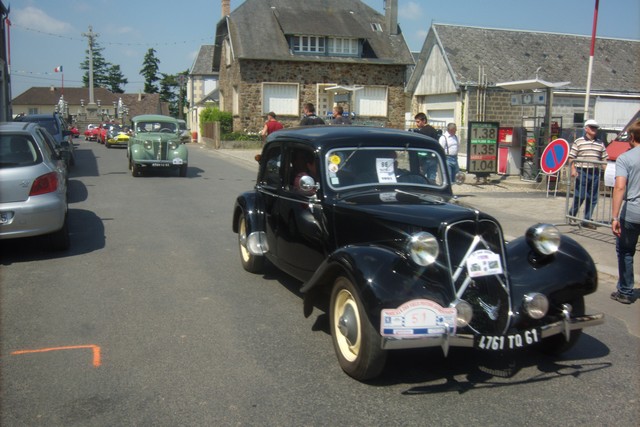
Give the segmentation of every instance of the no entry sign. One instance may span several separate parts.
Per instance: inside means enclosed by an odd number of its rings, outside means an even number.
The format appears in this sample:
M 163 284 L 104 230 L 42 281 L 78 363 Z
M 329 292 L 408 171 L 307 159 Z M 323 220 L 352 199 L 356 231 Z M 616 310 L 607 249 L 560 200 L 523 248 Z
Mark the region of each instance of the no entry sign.
M 565 139 L 559 138 L 561 139 L 556 139 L 550 142 L 544 150 L 541 157 L 540 166 L 543 173 L 549 175 L 557 173 L 565 164 L 568 158 L 570 148 L 568 143 Z

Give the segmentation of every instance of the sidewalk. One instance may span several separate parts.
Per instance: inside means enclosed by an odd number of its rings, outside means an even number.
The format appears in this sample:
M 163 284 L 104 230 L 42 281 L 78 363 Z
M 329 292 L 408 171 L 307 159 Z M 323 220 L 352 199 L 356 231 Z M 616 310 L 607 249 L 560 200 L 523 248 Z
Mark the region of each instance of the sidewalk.
M 615 290 L 618 275 L 617 270 L 617 257 L 615 247 L 615 239 L 609 227 L 603 225 L 594 230 L 567 224 L 565 219 L 566 199 L 564 195 L 554 196 L 552 191 L 547 196 L 546 185 L 523 181 L 518 177 L 502 177 L 494 175 L 489 179 L 487 184 L 476 184 L 474 175 L 468 175 L 465 183 L 461 185 L 454 185 L 453 190 L 459 201 L 492 215 L 500 222 L 507 241 L 523 235 L 531 225 L 542 222 L 556 224 L 562 233 L 574 239 L 586 249 L 596 264 L 599 275 L 599 287 L 596 295 L 587 298 L 587 303 L 591 309 L 603 312 L 624 321 L 632 334 L 640 337 L 640 300 L 631 305 L 624 305 L 610 299 L 610 293 Z M 248 168 L 258 168 L 254 158 L 260 149 L 225 149 L 212 150 L 223 157 L 234 159 Z M 640 275 L 640 261 L 636 256 L 634 268 L 636 283 L 635 293 L 636 298 L 640 297 L 640 290 L 637 285 Z

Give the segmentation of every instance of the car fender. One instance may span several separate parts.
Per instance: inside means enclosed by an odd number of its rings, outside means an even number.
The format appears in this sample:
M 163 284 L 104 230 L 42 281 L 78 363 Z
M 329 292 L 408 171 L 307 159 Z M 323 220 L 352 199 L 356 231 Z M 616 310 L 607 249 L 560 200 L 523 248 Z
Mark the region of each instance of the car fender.
M 243 212 L 247 221 L 248 230 L 252 231 L 264 231 L 261 222 L 261 216 L 258 204 L 258 198 L 255 192 L 246 192 L 238 196 L 234 205 L 232 229 L 236 234 L 238 231 L 238 219 Z
M 523 237 L 517 238 L 506 245 L 506 254 L 513 302 L 517 304 L 521 302 L 524 295 L 530 292 L 539 292 L 546 295 L 549 299 L 551 304 L 558 305 L 582 296 L 595 292 L 597 288 L 597 270 L 592 258 L 585 249 L 574 240 L 566 235 L 562 235 L 558 252 L 550 256 L 540 256 L 536 254 Z
M 448 306 L 448 302 L 454 299 L 447 270 L 435 264 L 429 267 L 420 268 L 403 255 L 388 247 L 372 245 L 349 245 L 336 250 L 324 261 L 309 280 L 303 284 L 301 291 L 304 295 L 304 313 L 306 317 L 310 315 L 314 305 L 321 303 L 320 299 L 329 294 L 335 279 L 340 275 L 346 275 L 358 289 L 360 298 L 373 325 L 379 324 L 381 310 L 387 308 L 396 308 L 408 301 L 415 299 L 429 299 L 443 306 Z

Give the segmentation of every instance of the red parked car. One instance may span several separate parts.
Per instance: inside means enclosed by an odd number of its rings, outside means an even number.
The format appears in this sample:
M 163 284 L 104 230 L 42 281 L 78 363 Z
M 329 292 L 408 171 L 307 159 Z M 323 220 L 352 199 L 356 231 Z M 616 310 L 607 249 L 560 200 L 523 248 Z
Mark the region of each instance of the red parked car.
M 84 132 L 85 141 L 86 140 L 93 140 L 93 130 L 95 127 L 95 125 L 91 124 L 89 124 Z

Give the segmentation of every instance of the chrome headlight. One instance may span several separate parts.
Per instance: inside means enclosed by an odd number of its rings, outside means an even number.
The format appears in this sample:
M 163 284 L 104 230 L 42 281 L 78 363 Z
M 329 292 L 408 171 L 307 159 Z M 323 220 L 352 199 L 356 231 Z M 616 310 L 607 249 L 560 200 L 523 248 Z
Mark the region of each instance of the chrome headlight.
M 533 319 L 541 319 L 547 314 L 549 306 L 549 302 L 546 296 L 542 294 L 538 293 L 529 293 L 524 296 L 523 303 L 523 308 L 527 315 Z
M 439 253 L 439 246 L 436 237 L 427 232 L 419 232 L 409 236 L 406 246 L 407 253 L 415 263 L 421 266 L 427 266 L 435 262 Z
M 168 144 L 168 146 L 169 150 L 173 150 L 177 149 L 178 145 L 179 144 L 175 141 L 170 141 Z
M 530 247 L 538 253 L 542 255 L 550 255 L 556 253 L 559 249 L 561 238 L 560 231 L 555 226 L 548 224 L 538 224 L 529 228 L 526 233 L 526 240 Z
M 456 326 L 460 328 L 465 327 L 471 322 L 473 315 L 473 309 L 471 305 L 467 302 L 463 300 L 459 300 L 458 302 L 453 305 L 456 310 Z
M 147 140 L 145 140 L 143 144 L 145 150 L 152 150 L 153 148 L 153 143 L 151 141 Z

